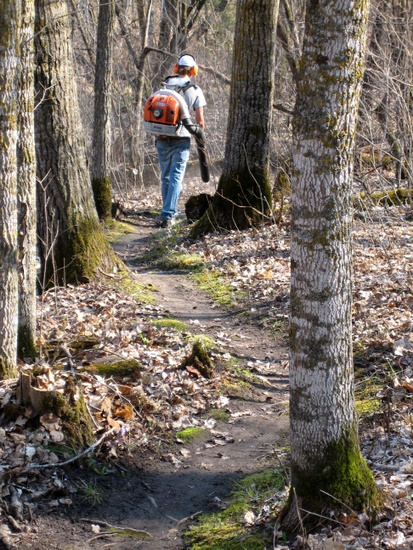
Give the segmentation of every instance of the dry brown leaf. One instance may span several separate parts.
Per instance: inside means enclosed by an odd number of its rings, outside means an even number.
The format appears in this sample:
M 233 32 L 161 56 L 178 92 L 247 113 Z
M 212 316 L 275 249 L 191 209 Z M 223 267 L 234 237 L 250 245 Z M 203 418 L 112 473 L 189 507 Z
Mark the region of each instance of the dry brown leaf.
M 109 397 L 105 397 L 101 403 L 100 405 L 100 409 L 102 413 L 106 414 L 110 414 L 111 412 L 112 406 L 112 402 L 110 398 Z
M 189 373 L 197 378 L 201 378 L 201 374 L 198 369 L 190 365 L 187 365 L 185 368 L 188 373 L 189 371 Z
M 111 428 L 121 429 L 121 425 L 120 422 L 116 421 L 112 418 L 110 416 L 107 418 L 107 422 Z
M 117 409 L 113 414 L 114 417 L 119 418 L 123 420 L 129 420 L 134 417 L 133 409 L 130 405 L 126 404 L 122 407 Z
M 41 414 L 40 420 L 39 418 L 41 424 L 50 432 L 54 431 L 58 431 L 61 425 L 61 421 L 60 419 L 56 414 L 52 413 L 46 413 L 42 415 Z

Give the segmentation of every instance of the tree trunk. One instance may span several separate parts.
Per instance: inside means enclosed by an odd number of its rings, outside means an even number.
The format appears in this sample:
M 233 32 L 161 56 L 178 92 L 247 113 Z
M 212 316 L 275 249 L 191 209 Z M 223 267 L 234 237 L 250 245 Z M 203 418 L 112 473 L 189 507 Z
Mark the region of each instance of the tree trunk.
M 292 195 L 291 200 L 291 322 L 290 374 L 291 466 L 291 492 L 284 518 L 284 528 L 295 529 L 299 523 L 297 508 L 328 516 L 330 510 L 348 506 L 357 512 L 374 504 L 376 490 L 373 478 L 360 452 L 357 431 L 357 421 L 354 407 L 351 310 L 352 302 L 352 173 L 356 121 L 364 63 L 365 39 L 369 2 L 318 0 L 308 0 L 305 35 L 294 127 Z M 314 516 L 306 514 L 310 523 Z
M 148 47 L 148 42 L 152 9 L 152 0 L 148 0 L 146 8 L 145 17 L 144 21 L 141 27 L 141 52 L 137 60 L 136 70 L 135 109 L 135 118 L 134 131 L 132 139 L 132 153 L 134 161 L 134 166 L 138 167 L 139 175 L 138 182 L 143 185 L 143 175 L 144 157 L 142 154 L 142 143 L 143 139 L 142 118 L 143 100 L 146 56 L 149 52 Z
M 20 45 L 20 68 L 18 118 L 19 131 L 17 152 L 18 172 L 18 213 L 19 235 L 19 314 L 18 337 L 18 354 L 20 358 L 34 358 L 36 354 L 36 346 L 35 342 L 36 332 L 36 167 L 35 163 L 33 99 L 34 79 L 33 37 L 34 31 L 34 0 L 23 0 L 19 41 Z
M 270 212 L 272 203 L 270 179 L 270 136 L 274 83 L 275 47 L 278 10 L 278 1 L 268 0 L 238 0 L 237 7 L 236 23 L 227 137 L 223 170 L 211 206 L 192 231 L 194 237 L 212 230 L 233 229 L 243 229 L 260 224 Z
M 113 39 L 115 18 L 115 0 L 100 0 L 97 36 L 97 45 L 94 92 L 94 119 L 93 142 L 91 175 L 94 198 L 99 219 L 106 219 L 111 217 L 112 201 L 112 195 L 110 171 L 110 156 L 111 142 L 110 119 L 112 66 Z
M 38 179 L 40 183 L 37 190 L 38 204 L 38 225 L 42 262 L 42 287 L 53 284 L 70 282 L 74 283 L 86 281 L 96 276 L 99 267 L 110 272 L 117 261 L 99 223 L 86 162 L 86 151 L 77 98 L 77 91 L 73 60 L 70 23 L 66 2 L 62 0 L 36 0 L 35 48 L 37 65 L 35 75 L 36 108 L 35 113 L 35 130 Z
M 16 83 L 18 64 L 18 27 L 20 3 L 16 0 L 0 0 L 0 152 L 0 313 L 0 379 L 16 376 L 18 309 L 18 276 L 17 253 L 18 242 L 17 233 L 17 161 L 16 157 L 17 135 L 17 126 L 16 121 L 17 109 L 16 98 L 17 94 Z

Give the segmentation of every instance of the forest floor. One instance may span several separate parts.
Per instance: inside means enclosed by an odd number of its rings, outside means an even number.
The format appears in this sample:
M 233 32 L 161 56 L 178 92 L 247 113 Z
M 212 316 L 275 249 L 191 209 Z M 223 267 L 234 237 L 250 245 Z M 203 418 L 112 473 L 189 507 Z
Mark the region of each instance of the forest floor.
M 262 230 L 211 235 L 194 244 L 184 239 L 188 231 L 184 222 L 168 232 L 154 228 L 154 212 L 159 204 L 158 192 L 145 190 L 138 199 L 124 200 L 122 217 L 129 229 L 112 246 L 131 271 L 137 287 L 113 288 L 119 274 L 107 274 L 110 285 L 100 283 L 56 289 L 45 294 L 39 303 L 39 338 L 45 349 L 53 343 L 54 355 L 43 361 L 37 388 L 67 390 L 67 380 L 74 377 L 82 389 L 98 442 L 85 457 L 76 453 L 65 438 L 59 416 L 43 415 L 35 425 L 33 411 L 27 409 L 11 421 L 3 414 L 6 406 L 14 401 L 17 379 L 0 384 L 0 401 L 3 413 L 0 431 L 0 471 L 1 507 L 0 548 L 42 550 L 132 549 L 179 550 L 185 548 L 266 550 L 287 545 L 277 533 L 274 518 L 288 490 L 288 353 L 286 345 L 289 281 L 288 224 L 266 226 Z M 412 548 L 412 423 L 413 305 L 411 269 L 413 254 L 413 224 L 406 219 L 403 210 L 375 209 L 367 220 L 364 214 L 355 220 L 355 289 L 354 312 L 356 391 L 363 453 L 388 499 L 384 510 L 374 527 L 366 515 L 337 518 L 337 529 L 326 528 L 317 534 L 300 533 L 288 546 L 324 550 L 342 550 L 346 548 Z M 245 476 L 268 468 L 282 470 L 285 481 L 266 502 L 243 511 L 242 529 L 271 532 L 271 542 L 238 542 L 189 544 L 183 534 L 201 515 L 226 509 L 230 492 Z M 195 341 L 202 341 L 214 365 L 212 374 L 205 378 L 198 363 L 183 364 Z M 198 183 L 188 183 L 183 199 L 196 191 Z M 209 269 L 197 271 L 199 261 Z M 22 372 L 32 368 L 22 364 Z

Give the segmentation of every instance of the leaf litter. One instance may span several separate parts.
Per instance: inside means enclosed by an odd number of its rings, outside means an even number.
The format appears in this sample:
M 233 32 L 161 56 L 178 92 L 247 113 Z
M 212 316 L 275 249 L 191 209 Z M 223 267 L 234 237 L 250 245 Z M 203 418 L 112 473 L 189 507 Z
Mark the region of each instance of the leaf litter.
M 71 507 L 70 489 L 61 499 L 53 496 L 65 488 L 57 467 L 79 458 L 87 450 L 112 459 L 133 448 L 147 448 L 176 431 L 193 426 L 207 427 L 211 436 L 204 444 L 218 447 L 230 443 L 225 433 L 215 432 L 203 417 L 208 410 L 226 408 L 228 400 L 219 393 L 219 372 L 210 380 L 179 367 L 191 348 L 191 335 L 167 327 L 155 326 L 153 321 L 165 317 L 162 307 L 137 301 L 126 294 L 96 283 L 75 287 L 57 288 L 47 292 L 38 300 L 39 344 L 46 350 L 52 350 L 42 361 L 43 373 L 35 379 L 39 390 L 63 392 L 68 378 L 74 378 L 81 389 L 94 427 L 96 441 L 89 449 L 80 450 L 67 448 L 60 418 L 54 414 L 43 414 L 33 430 L 33 411 L 28 407 L 16 418 L 9 420 L 3 411 L 14 402 L 19 379 L 0 381 L 1 424 L 0 431 L 0 505 L 4 521 L 0 533 L 0 540 L 7 549 L 17 547 L 22 533 L 35 529 L 33 519 L 38 498 L 49 498 L 50 507 Z M 366 459 L 386 497 L 386 506 L 375 524 L 364 514 L 336 518 L 337 528 L 324 528 L 317 534 L 301 534 L 292 542 L 291 547 L 336 550 L 347 548 L 378 548 L 401 549 L 413 547 L 412 498 L 413 467 L 412 410 L 413 374 L 413 224 L 405 219 L 401 209 L 376 208 L 374 219 L 366 221 L 356 217 L 354 231 L 354 283 L 353 328 L 355 353 L 356 389 L 367 378 L 378 381 L 373 397 L 380 405 L 379 410 L 363 416 L 360 428 L 361 446 Z M 289 299 L 289 236 L 288 216 L 282 225 L 266 225 L 261 229 L 207 236 L 195 243 L 184 241 L 176 245 L 181 252 L 200 255 L 211 269 L 227 279 L 233 287 L 246 293 L 245 303 L 253 318 L 284 322 L 288 319 Z M 90 366 L 134 360 L 136 367 L 123 375 L 102 376 Z M 163 457 L 179 468 L 182 460 L 170 452 Z M 244 522 L 253 527 L 256 513 L 245 511 Z M 224 350 L 212 353 L 213 362 L 226 361 Z M 34 365 L 20 364 L 21 373 L 30 372 Z M 179 454 L 183 460 L 190 452 L 182 447 Z M 275 531 L 274 548 L 282 548 Z M 224 347 L 228 335 L 222 333 L 221 342 Z

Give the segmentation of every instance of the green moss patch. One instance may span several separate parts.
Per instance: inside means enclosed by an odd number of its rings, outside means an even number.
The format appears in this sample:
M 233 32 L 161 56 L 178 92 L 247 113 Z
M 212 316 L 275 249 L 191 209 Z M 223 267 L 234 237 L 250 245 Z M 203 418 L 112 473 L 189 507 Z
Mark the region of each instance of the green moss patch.
M 172 319 L 161 319 L 153 321 L 153 326 L 159 328 L 167 328 L 172 329 L 178 332 L 187 332 L 189 331 L 188 327 L 185 323 L 178 320 Z
M 112 218 L 110 218 L 105 220 L 104 228 L 109 242 L 113 243 L 120 239 L 123 235 L 131 234 L 135 232 L 134 226 L 128 223 L 118 221 Z
M 187 231 L 179 225 L 174 225 L 171 231 L 165 232 L 159 232 L 152 237 L 152 247 L 144 257 L 147 263 L 159 269 L 193 271 L 202 270 L 206 265 L 204 260 L 199 256 L 195 254 L 191 254 L 183 253 L 180 245 L 186 236 Z
M 73 379 L 68 378 L 65 389 L 64 394 L 50 395 L 47 401 L 45 400 L 44 407 L 46 412 L 53 412 L 61 419 L 62 427 L 67 443 L 76 449 L 86 447 L 92 444 L 94 440 L 94 428 L 80 389 L 75 383 Z
M 153 304 L 155 301 L 153 293 L 156 292 L 155 286 L 151 284 L 143 284 L 133 280 L 126 272 L 122 278 L 118 281 L 115 282 L 115 287 L 122 292 L 135 299 L 137 302 L 147 304 Z
M 213 339 L 209 337 L 202 335 L 194 335 L 193 338 L 194 342 L 200 342 L 204 348 L 205 350 L 210 351 L 214 349 L 215 347 L 215 343 Z
M 381 410 L 381 402 L 377 399 L 367 399 L 363 400 L 355 400 L 355 408 L 358 415 L 362 416 L 378 412 Z
M 220 273 L 204 270 L 192 274 L 191 277 L 200 288 L 210 295 L 213 300 L 220 305 L 228 308 L 237 306 L 238 301 L 245 297 L 245 293 L 235 289 Z
M 413 189 L 399 188 L 387 191 L 379 191 L 368 194 L 363 192 L 356 196 L 354 200 L 354 204 L 362 208 L 368 208 L 369 205 L 390 206 L 396 206 L 408 203 L 408 202 L 413 200 Z
M 189 427 L 177 432 L 176 437 L 181 441 L 184 443 L 190 443 L 201 438 L 206 434 L 206 430 L 202 428 L 198 427 Z
M 212 409 L 207 413 L 206 418 L 208 419 L 212 419 L 218 422 L 226 422 L 230 419 L 230 414 L 226 411 L 222 409 Z
M 191 550 L 262 550 L 266 548 L 272 548 L 273 527 L 273 521 L 281 505 L 272 497 L 284 487 L 284 481 L 281 472 L 275 469 L 269 469 L 262 472 L 250 475 L 237 483 L 229 498 L 229 505 L 225 510 L 207 515 L 202 515 L 199 519 L 199 524 L 193 527 L 185 533 L 185 539 L 190 546 Z M 253 519 L 250 525 L 245 522 L 245 515 L 248 511 Z
M 136 360 L 131 359 L 129 360 L 125 360 L 109 363 L 95 363 L 85 369 L 86 371 L 96 373 L 106 378 L 114 377 L 115 378 L 123 378 L 130 375 L 134 374 L 142 368 Z

